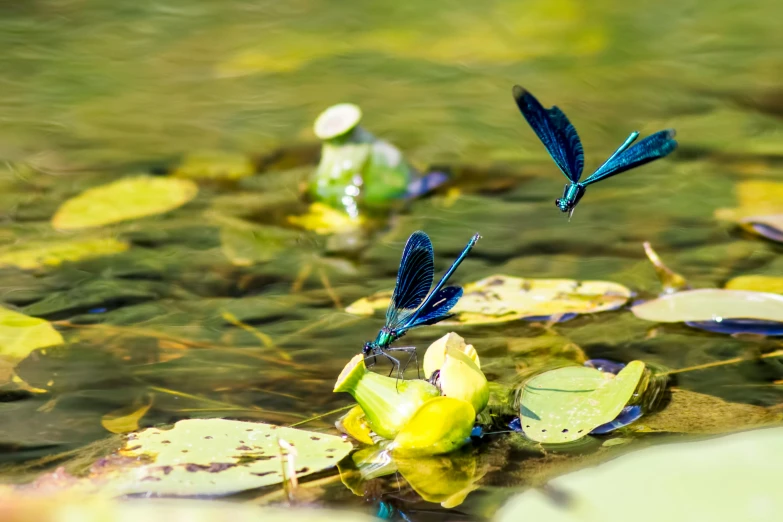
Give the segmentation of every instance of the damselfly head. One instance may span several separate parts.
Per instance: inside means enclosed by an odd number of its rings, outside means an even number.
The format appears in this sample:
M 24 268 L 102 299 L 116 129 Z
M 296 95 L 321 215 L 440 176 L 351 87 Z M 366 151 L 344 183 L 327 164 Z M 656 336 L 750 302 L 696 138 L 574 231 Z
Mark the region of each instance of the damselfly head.
M 362 351 L 365 356 L 370 355 L 373 351 L 374 346 L 372 342 L 369 341 L 365 343 Z
M 561 212 L 566 213 L 571 211 L 573 207 L 566 198 L 560 198 L 555 200 L 555 205 L 559 208 Z

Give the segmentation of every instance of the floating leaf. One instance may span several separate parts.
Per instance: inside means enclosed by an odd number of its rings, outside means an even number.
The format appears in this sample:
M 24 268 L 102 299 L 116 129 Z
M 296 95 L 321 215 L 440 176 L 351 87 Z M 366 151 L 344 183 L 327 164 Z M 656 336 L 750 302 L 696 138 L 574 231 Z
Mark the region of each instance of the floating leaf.
M 737 197 L 738 207 L 730 209 L 717 209 L 714 216 L 718 219 L 740 222 L 753 216 L 775 215 L 783 211 L 783 183 L 773 181 L 753 180 L 739 182 L 735 186 Z
M 254 174 L 255 168 L 250 158 L 242 154 L 219 151 L 204 151 L 187 155 L 179 166 L 173 171 L 173 176 L 181 178 L 219 180 L 237 180 Z
M 117 434 L 128 433 L 139 430 L 139 422 L 149 410 L 152 405 L 151 397 L 147 396 L 142 400 L 137 400 L 131 405 L 113 411 L 103 416 L 101 420 L 102 425 L 106 430 Z
M 111 484 L 112 490 L 122 494 L 140 493 L 178 496 L 221 495 L 283 482 L 282 465 L 278 440 L 282 438 L 297 448 L 296 473 L 300 477 L 332 467 L 353 449 L 350 443 L 337 436 L 266 424 L 222 419 L 191 419 L 177 422 L 171 430 L 149 428 L 130 438 L 122 454 L 126 456 L 153 458 L 152 463 L 120 473 Z
M 35 269 L 47 266 L 57 266 L 64 262 L 70 262 L 114 254 L 128 250 L 128 243 L 111 238 L 94 238 L 92 239 L 79 239 L 59 240 L 36 243 L 25 243 L 22 248 L 12 248 L 0 253 L 0 265 L 15 266 L 22 269 Z
M 471 404 L 463 400 L 449 397 L 437 397 L 426 402 L 416 410 L 414 414 L 397 435 L 389 448 L 394 455 L 405 456 L 435 455 L 448 453 L 464 445 L 469 439 L 475 421 L 476 413 Z
M 360 216 L 352 217 L 345 213 L 322 203 L 314 203 L 310 205 L 308 213 L 300 216 L 288 216 L 289 222 L 306 230 L 314 231 L 318 234 L 324 235 L 336 233 L 345 233 L 354 231 L 360 228 L 364 224 L 364 219 Z
M 502 275 L 494 275 L 473 283 L 464 285 L 464 295 L 451 311 L 455 316 L 438 324 L 443 325 L 500 323 L 525 318 L 547 318 L 564 314 L 574 314 L 593 313 L 617 309 L 625 304 L 632 294 L 629 289 L 617 283 L 602 281 L 580 281 L 564 279 L 526 279 Z M 367 298 L 360 299 L 346 308 L 347 312 L 359 315 L 370 315 L 376 310 L 386 310 L 391 297 L 391 292 L 381 292 Z
M 759 292 L 766 292 L 783 294 L 783 277 L 778 277 L 755 275 L 748 275 L 734 278 L 728 281 L 725 285 L 725 289 L 736 290 L 745 290 Z
M 775 215 L 754 216 L 742 219 L 740 223 L 742 227 L 749 231 L 762 236 L 773 241 L 779 242 L 783 242 L 783 214 L 777 214 Z
M 783 322 L 758 320 L 756 319 L 720 319 L 722 320 L 704 321 L 686 321 L 685 324 L 691 327 L 712 332 L 731 335 L 740 334 L 749 334 L 767 336 L 783 336 Z
M 497 515 L 496 522 L 509 522 L 521 520 L 544 520 L 551 522 L 603 521 L 608 522 L 633 520 L 640 522 L 689 522 L 695 520 L 730 521 L 749 520 L 775 520 L 783 509 L 783 498 L 778 491 L 783 475 L 780 463 L 783 458 L 783 428 L 779 427 L 737 434 L 717 439 L 655 446 L 624 455 L 612 461 L 549 480 L 547 490 L 530 489 L 506 504 Z M 665 480 L 650 480 L 650 477 L 665 477 Z
M 148 176 L 141 175 L 122 179 L 109 184 L 92 188 L 65 202 L 58 210 L 52 220 L 52 226 L 61 230 L 97 227 L 118 222 L 159 214 L 178 208 L 194 198 L 198 191 L 197 185 L 191 180 Z
M 35 349 L 58 345 L 64 342 L 59 332 L 46 320 L 29 316 L 4 308 L 0 307 L 0 358 L 16 361 L 23 359 Z
M 525 435 L 534 441 L 553 444 L 570 442 L 580 439 L 599 426 L 614 420 L 630 400 L 643 374 L 645 366 L 641 361 L 632 361 L 615 376 L 588 367 L 566 367 L 546 372 L 528 380 L 523 387 L 520 402 L 521 425 Z
M 659 322 L 715 321 L 725 319 L 756 319 L 783 322 L 783 296 L 777 294 L 737 290 L 709 289 L 701 289 L 680 292 L 642 303 L 632 307 L 633 314 L 644 320 Z

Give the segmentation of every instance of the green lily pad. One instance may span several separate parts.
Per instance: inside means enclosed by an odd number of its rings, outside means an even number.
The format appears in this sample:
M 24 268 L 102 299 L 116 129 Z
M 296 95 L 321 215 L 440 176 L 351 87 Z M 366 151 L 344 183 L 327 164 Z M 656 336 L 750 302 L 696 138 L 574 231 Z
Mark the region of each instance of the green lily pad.
M 92 188 L 65 202 L 58 210 L 52 219 L 53 228 L 64 230 L 90 228 L 163 213 L 178 208 L 194 198 L 199 190 L 197 186 L 192 180 L 146 176 L 142 175 L 123 179 L 104 185 Z
M 641 361 L 631 361 L 617 376 L 586 367 L 566 367 L 546 372 L 530 379 L 523 387 L 520 402 L 520 416 L 523 432 L 529 438 L 538 442 L 556 444 L 571 442 L 586 436 L 595 428 L 614 419 L 632 397 L 643 374 L 645 366 Z
M 660 322 L 711 321 L 719 319 L 731 319 L 735 318 L 754 319 L 783 322 L 783 296 L 777 294 L 739 290 L 711 289 L 701 289 L 679 292 L 636 305 L 631 310 L 638 318 L 650 321 Z
M 565 279 L 527 279 L 502 275 L 494 275 L 464 286 L 464 295 L 451 311 L 454 315 L 451 319 L 437 323 L 443 325 L 499 323 L 530 317 L 547 317 L 573 313 L 580 314 L 614 310 L 624 305 L 631 296 L 631 291 L 622 285 L 605 281 L 580 281 Z M 383 291 L 357 301 L 346 307 L 346 312 L 358 315 L 371 315 L 377 310 L 385 310 L 391 298 L 391 291 Z
M 510 501 L 497 513 L 496 521 L 540 520 L 550 522 L 604 521 L 609 522 L 633 520 L 637 522 L 688 522 L 696 520 L 725 521 L 776 520 L 783 509 L 783 498 L 778 489 L 783 476 L 783 428 L 778 427 L 736 434 L 712 440 L 654 446 L 624 455 L 612 461 L 555 478 L 548 483 L 548 491 L 557 492 L 555 496 L 539 489 L 528 490 Z
M 136 468 L 131 468 L 115 477 L 110 485 L 111 489 L 121 494 L 140 493 L 175 496 L 222 495 L 279 483 L 284 480 L 278 439 L 285 440 L 297 449 L 295 460 L 297 478 L 332 467 L 352 450 L 352 444 L 337 436 L 266 424 L 220 419 L 191 419 L 178 422 L 171 430 L 151 428 L 130 437 L 122 454 L 126 456 L 152 458 L 152 463 Z
M 46 320 L 29 316 L 4 308 L 0 307 L 0 358 L 18 361 L 26 357 L 35 349 L 58 345 L 64 342 L 59 332 Z
M 13 266 L 23 269 L 35 269 L 47 266 L 57 266 L 64 262 L 70 262 L 114 254 L 128 250 L 128 243 L 111 238 L 94 238 L 92 239 L 74 239 L 25 244 L 23 248 L 13 248 L 0 253 L 0 265 Z

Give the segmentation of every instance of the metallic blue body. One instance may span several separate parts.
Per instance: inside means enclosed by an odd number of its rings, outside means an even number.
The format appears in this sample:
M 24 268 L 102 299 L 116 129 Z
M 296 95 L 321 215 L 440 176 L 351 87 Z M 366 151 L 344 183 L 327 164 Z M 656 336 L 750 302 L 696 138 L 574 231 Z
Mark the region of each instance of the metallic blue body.
M 561 110 L 556 105 L 546 110 L 530 92 L 517 85 L 513 89 L 513 95 L 520 111 L 542 142 L 562 173 L 569 179 L 570 184 L 566 185 L 562 198 L 556 199 L 555 204 L 562 212 L 572 214 L 575 207 L 584 195 L 587 186 L 625 171 L 666 156 L 677 148 L 677 143 L 673 138 L 676 132 L 672 129 L 663 130 L 645 138 L 635 145 L 631 146 L 640 134 L 634 131 L 616 151 L 587 179 L 580 181 L 584 164 L 584 155 L 582 145 L 576 130 Z

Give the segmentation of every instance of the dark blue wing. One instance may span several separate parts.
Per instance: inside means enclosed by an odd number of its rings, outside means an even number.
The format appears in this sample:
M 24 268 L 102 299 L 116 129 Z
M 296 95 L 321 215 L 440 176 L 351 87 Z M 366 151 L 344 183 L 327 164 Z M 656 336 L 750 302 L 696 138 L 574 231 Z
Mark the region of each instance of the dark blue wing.
M 398 271 L 396 285 L 386 315 L 386 325 L 391 327 L 402 322 L 422 303 L 429 292 L 432 285 L 434 274 L 433 247 L 429 238 L 423 231 L 417 231 L 410 236 L 405 246 Z
M 562 111 L 556 107 L 545 109 L 533 95 L 516 84 L 513 89 L 513 95 L 522 114 L 544 145 L 559 168 L 568 179 L 575 183 L 579 181 L 584 165 L 584 156 L 581 142 L 575 129 Z
M 676 149 L 678 143 L 674 140 L 675 132 L 672 128 L 654 133 L 619 154 L 613 156 L 602 165 L 590 176 L 581 183 L 584 185 L 588 185 L 642 165 L 666 156 Z
M 444 319 L 449 316 L 449 312 L 457 303 L 464 293 L 462 287 L 450 286 L 441 289 L 423 304 L 416 315 L 409 324 L 403 324 L 398 330 L 403 331 L 417 326 L 434 324 Z

